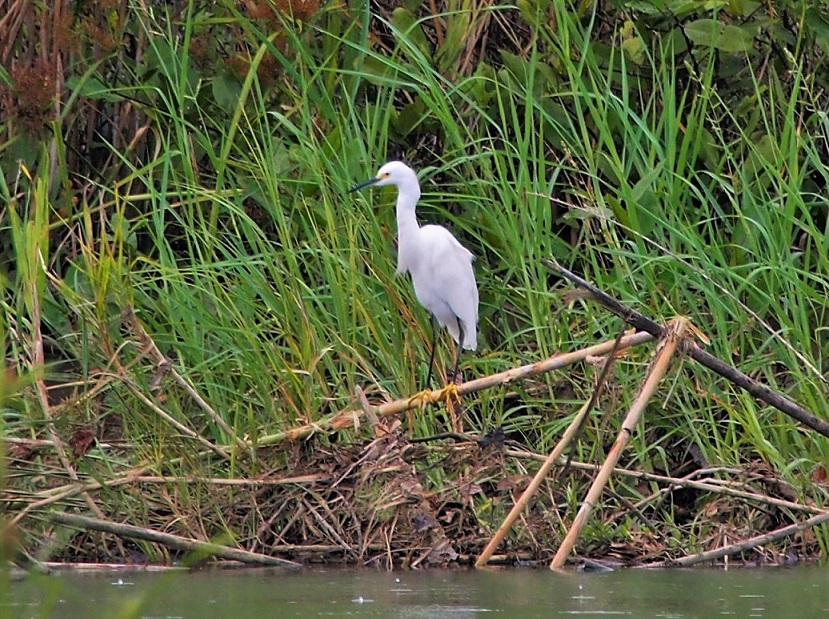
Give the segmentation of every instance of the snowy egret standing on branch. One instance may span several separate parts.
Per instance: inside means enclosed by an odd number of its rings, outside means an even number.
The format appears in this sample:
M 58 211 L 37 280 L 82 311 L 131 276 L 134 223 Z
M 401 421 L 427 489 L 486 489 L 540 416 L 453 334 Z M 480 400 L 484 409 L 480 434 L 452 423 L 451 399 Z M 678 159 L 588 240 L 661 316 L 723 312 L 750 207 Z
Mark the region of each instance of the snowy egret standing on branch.
M 396 275 L 410 272 L 417 300 L 432 314 L 433 339 L 426 387 L 429 387 L 434 359 L 437 335 L 436 322 L 445 327 L 458 344 L 452 381 L 456 381 L 461 348 L 475 350 L 477 346 L 478 292 L 472 265 L 473 256 L 446 228 L 436 225 L 419 226 L 414 212 L 421 192 L 416 174 L 410 167 L 399 161 L 391 161 L 382 166 L 374 177 L 352 188 L 353 192 L 370 185 L 396 185 L 398 190 L 396 209 L 398 232 L 398 263 Z

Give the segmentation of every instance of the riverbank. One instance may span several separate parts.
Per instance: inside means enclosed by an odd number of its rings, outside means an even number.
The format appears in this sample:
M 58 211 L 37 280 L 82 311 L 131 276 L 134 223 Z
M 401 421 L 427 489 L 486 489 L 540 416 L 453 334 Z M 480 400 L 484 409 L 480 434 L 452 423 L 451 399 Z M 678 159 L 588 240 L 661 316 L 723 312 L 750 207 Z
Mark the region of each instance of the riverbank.
M 564 474 L 557 463 L 495 554 L 498 560 L 549 563 L 586 498 L 592 477 L 582 470 L 619 455 L 620 461 L 581 529 L 575 555 L 640 563 L 671 560 L 772 533 L 779 536 L 742 550 L 746 562 L 824 557 L 829 540 L 824 524 L 789 533 L 787 527 L 821 516 L 826 500 L 827 439 L 812 429 L 825 423 L 829 301 L 827 65 L 827 31 L 818 8 L 798 2 L 772 11 L 740 6 L 573 5 L 561 0 L 461 8 L 451 5 L 181 2 L 155 7 L 97 0 L 81 5 L 60 0 L 48 14 L 33 4 L 15 4 L 0 25 L 0 131 L 0 276 L 5 372 L 1 380 L 4 500 L 11 541 L 1 544 L 33 558 L 170 564 L 205 551 L 195 542 L 291 560 L 422 566 L 474 561 L 585 403 L 595 399 Z M 607 351 L 553 372 L 541 373 L 410 412 L 371 421 L 372 408 L 410 399 L 423 391 L 432 330 L 407 278 L 397 277 L 393 193 L 347 194 L 388 159 L 404 159 L 420 173 L 419 221 L 444 224 L 472 252 L 480 299 L 478 351 L 462 357 L 460 386 L 614 340 L 626 322 L 547 266 L 552 259 L 661 326 L 682 322 L 698 347 L 762 388 L 751 393 L 677 352 L 632 427 L 622 427 L 653 365 L 653 345 L 632 346 L 607 365 Z M 766 389 L 815 414 L 809 425 L 758 395 Z M 456 351 L 446 338 L 437 345 L 438 385 L 444 385 Z

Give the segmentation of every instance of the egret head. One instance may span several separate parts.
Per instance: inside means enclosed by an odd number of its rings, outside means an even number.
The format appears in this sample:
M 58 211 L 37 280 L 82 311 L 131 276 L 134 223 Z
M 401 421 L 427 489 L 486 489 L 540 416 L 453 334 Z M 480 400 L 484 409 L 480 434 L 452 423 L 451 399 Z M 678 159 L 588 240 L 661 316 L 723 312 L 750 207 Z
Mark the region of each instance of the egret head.
M 353 187 L 349 192 L 353 192 L 370 185 L 396 185 L 399 187 L 410 185 L 413 183 L 417 184 L 417 176 L 412 168 L 400 161 L 391 161 L 382 166 L 374 177 Z

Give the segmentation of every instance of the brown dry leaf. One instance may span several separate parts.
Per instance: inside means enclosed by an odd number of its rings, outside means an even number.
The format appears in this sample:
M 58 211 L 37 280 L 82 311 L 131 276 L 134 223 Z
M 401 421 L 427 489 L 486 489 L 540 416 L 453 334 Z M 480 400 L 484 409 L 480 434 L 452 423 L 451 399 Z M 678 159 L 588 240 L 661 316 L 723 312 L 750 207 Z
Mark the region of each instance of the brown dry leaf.
M 274 4 L 279 12 L 296 20 L 306 21 L 321 10 L 318 0 L 274 0 Z
M 150 382 L 149 386 L 150 392 L 156 392 L 160 390 L 163 379 L 172 371 L 172 364 L 166 358 L 163 362 L 158 364 L 154 375 Z
M 91 448 L 94 444 L 96 439 L 96 432 L 94 427 L 88 425 L 77 429 L 69 440 L 69 444 L 72 449 L 73 455 L 76 459 L 85 455 Z
M 464 485 L 461 489 L 461 495 L 464 499 L 469 500 L 473 495 L 480 494 L 483 492 L 481 487 L 477 484 L 473 483 L 469 483 Z
M 14 460 L 28 460 L 35 450 L 32 444 L 28 444 L 16 443 L 7 445 L 7 457 Z
M 445 564 L 457 559 L 458 554 L 448 540 L 444 538 L 437 542 L 433 547 L 428 557 L 428 562 L 431 564 Z
M 503 478 L 498 481 L 497 488 L 499 492 L 518 490 L 523 491 L 529 484 L 532 478 L 528 475 L 511 475 Z
M 720 513 L 719 507 L 717 501 L 711 501 L 706 505 L 702 511 L 703 516 L 707 518 L 712 518 Z
M 244 0 L 244 3 L 247 9 L 249 16 L 254 19 L 274 18 L 274 9 L 266 2 L 258 3 L 250 0 Z
M 402 423 L 400 419 L 392 417 L 380 420 L 374 427 L 375 436 L 378 437 L 394 434 L 400 427 Z
M 412 478 L 402 480 L 400 483 L 400 488 L 404 496 L 410 498 L 414 497 L 418 498 L 422 498 L 424 494 L 422 486 L 413 476 Z

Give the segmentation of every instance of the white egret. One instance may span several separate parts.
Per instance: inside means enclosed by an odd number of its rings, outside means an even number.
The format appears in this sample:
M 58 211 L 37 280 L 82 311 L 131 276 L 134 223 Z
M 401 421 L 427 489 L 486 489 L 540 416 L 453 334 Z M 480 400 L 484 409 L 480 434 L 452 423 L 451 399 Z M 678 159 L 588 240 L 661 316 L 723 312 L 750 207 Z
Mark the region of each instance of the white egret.
M 478 294 L 472 263 L 474 256 L 444 227 L 437 225 L 419 225 L 416 218 L 416 205 L 421 193 L 416 173 L 407 165 L 399 161 L 391 161 L 381 167 L 375 177 L 353 187 L 350 193 L 371 185 L 396 185 L 398 190 L 396 209 L 398 232 L 398 263 L 396 275 L 410 272 L 417 300 L 431 313 L 433 335 L 427 382 L 427 388 L 430 382 L 437 338 L 436 322 L 447 329 L 458 345 L 452 381 L 456 381 L 461 348 L 475 350 L 477 346 Z

